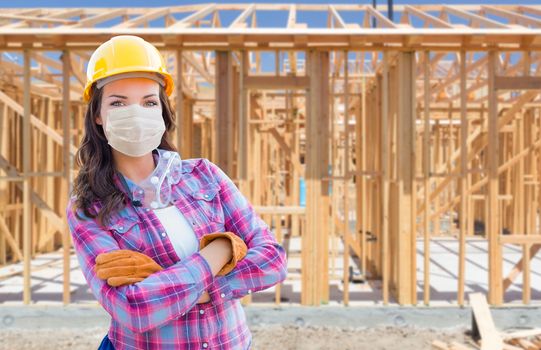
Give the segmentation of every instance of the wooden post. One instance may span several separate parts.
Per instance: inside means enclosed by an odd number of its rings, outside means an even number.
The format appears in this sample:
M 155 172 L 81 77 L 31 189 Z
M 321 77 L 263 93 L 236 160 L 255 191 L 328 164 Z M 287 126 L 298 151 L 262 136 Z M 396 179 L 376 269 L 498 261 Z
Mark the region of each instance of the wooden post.
M 423 301 L 425 305 L 429 305 L 430 297 L 430 211 L 430 203 L 429 199 L 430 183 L 430 166 L 431 162 L 430 153 L 430 101 L 431 97 L 430 90 L 430 51 L 425 51 L 423 63 L 424 69 L 424 122 L 423 145 L 423 168 L 424 190 L 424 205 L 425 207 L 423 219 L 423 233 L 424 255 L 424 278 Z
M 246 51 L 242 51 L 240 54 L 239 82 L 238 107 L 238 148 L 237 169 L 239 189 L 247 198 L 252 198 L 248 182 L 248 156 L 249 152 L 248 141 L 248 117 L 246 105 L 247 103 L 247 92 L 244 86 L 244 79 L 247 74 L 248 64 L 249 62 Z M 250 303 L 252 298 L 251 293 L 241 299 L 243 305 L 246 305 Z
M 0 154 L 4 154 L 4 153 L 8 148 L 8 140 L 9 142 L 8 134 L 9 130 L 7 126 L 8 124 L 8 111 L 6 103 L 0 103 Z M 0 221 L 4 221 L 7 216 L 5 209 L 7 205 L 9 197 L 8 193 L 9 185 L 8 181 L 0 181 L 0 211 L 4 214 L 0 217 Z M 0 265 L 7 265 L 7 235 L 4 230 L 0 228 Z M 0 53 L 0 63 L 1 61 L 1 55 Z
M 71 68 L 70 51 L 64 50 L 62 54 L 63 69 L 62 108 L 63 142 L 63 161 L 64 179 L 66 188 L 66 192 L 70 197 L 72 186 L 71 172 L 72 166 L 72 158 L 70 150 L 71 143 L 71 121 L 70 98 L 70 72 Z M 63 302 L 65 306 L 70 303 L 70 257 L 71 237 L 67 223 L 63 233 L 63 276 Z
M 344 279 L 343 283 L 344 291 L 344 305 L 349 305 L 349 276 L 350 258 L 349 254 L 351 237 L 349 226 L 349 192 L 348 188 L 349 184 L 349 156 L 349 144 L 350 132 L 348 123 L 349 117 L 349 83 L 348 50 L 343 53 L 345 57 L 344 64 L 344 114 L 344 134 L 345 138 L 344 147 L 344 172 L 343 189 L 344 227 L 344 242 L 343 259 Z M 336 191 L 336 186 L 332 189 Z
M 215 80 L 216 78 L 215 90 L 216 106 L 215 127 L 216 133 L 214 149 L 215 150 L 214 161 L 221 168 L 230 176 L 233 172 L 233 166 L 232 162 L 233 150 L 233 108 L 233 96 L 236 96 L 232 90 L 233 84 L 231 54 L 229 51 L 216 51 Z
M 497 91 L 494 83 L 496 71 L 496 67 L 497 53 L 492 49 L 488 54 L 488 127 L 488 145 L 487 150 L 488 172 L 488 197 L 486 203 L 488 207 L 487 225 L 488 229 L 489 265 L 489 302 L 493 305 L 498 305 L 502 303 L 503 299 L 502 276 L 502 250 L 499 241 L 500 230 L 499 225 L 500 221 L 498 179 L 498 158 L 499 154 L 498 125 L 498 110 Z
M 381 248 L 382 282 L 383 304 L 387 305 L 389 301 L 390 258 L 389 253 L 389 208 L 390 180 L 389 163 L 390 159 L 389 146 L 389 68 L 389 59 L 387 51 L 383 51 L 383 58 L 382 99 L 381 132 L 382 186 L 382 198 L 381 202 L 382 208 L 382 241 Z
M 331 138 L 330 131 L 329 98 L 330 98 L 329 79 L 329 52 L 323 51 L 319 53 L 320 59 L 320 66 L 317 68 L 321 70 L 321 79 L 317 82 L 320 86 L 321 92 L 317 99 L 321 105 L 320 110 L 320 115 L 316 116 L 319 139 L 318 144 L 319 148 L 318 152 L 320 171 L 320 178 L 328 178 L 321 181 L 320 190 L 321 196 L 320 209 L 321 225 L 316 229 L 315 234 L 317 233 L 318 253 L 315 258 L 319 263 L 317 277 L 318 275 L 317 283 L 320 293 L 317 303 L 328 303 L 329 299 L 329 271 L 328 266 L 329 254 L 330 201 L 329 188 L 330 180 L 328 180 L 329 172 L 329 146 Z M 345 254 L 350 254 L 346 250 Z
M 184 153 L 185 149 L 183 147 L 183 131 L 185 127 L 183 123 L 184 119 L 184 112 L 183 108 L 184 104 L 183 85 L 183 62 L 182 57 L 183 53 L 182 49 L 176 49 L 176 87 L 175 109 L 176 117 L 176 138 L 177 144 L 176 146 L 181 157 L 182 158 L 189 158 Z
M 308 55 L 307 70 L 310 80 L 307 108 L 306 134 L 306 229 L 303 233 L 302 244 L 303 257 L 302 266 L 302 289 L 301 304 L 306 305 L 319 305 L 326 298 L 322 288 L 328 288 L 328 207 L 329 203 L 328 182 L 321 179 L 328 176 L 328 127 L 329 113 L 328 74 L 329 52 L 310 51 Z
M 249 61 L 247 52 L 242 51 L 240 55 L 240 63 L 239 76 L 240 74 L 239 84 L 238 105 L 239 103 L 238 114 L 238 149 L 239 147 L 237 169 L 239 184 L 246 184 L 248 177 L 248 169 L 247 167 L 249 150 L 248 137 L 248 118 L 246 105 L 247 103 L 247 91 L 244 86 L 244 80 L 247 72 Z M 244 189 L 248 191 L 248 188 Z
M 401 305 L 413 303 L 412 284 L 415 285 L 416 276 L 413 275 L 411 267 L 415 259 L 415 251 L 412 251 L 412 240 L 415 240 L 414 225 L 412 221 L 412 193 L 414 189 L 413 166 L 412 162 L 414 150 L 414 129 L 415 77 L 414 52 L 400 52 L 398 61 L 399 93 L 398 97 L 397 126 L 397 170 L 398 208 L 396 220 L 398 224 L 396 242 L 397 251 L 395 257 L 399 261 L 396 265 L 397 273 L 397 299 Z
M 467 234 L 468 224 L 468 196 L 467 166 L 468 148 L 468 141 L 467 143 L 468 133 L 467 106 L 466 65 L 466 53 L 462 50 L 460 53 L 460 118 L 461 122 L 460 133 L 460 168 L 461 172 L 460 177 L 460 206 L 459 219 L 460 223 L 459 242 L 459 254 L 458 289 L 457 302 L 461 307 L 464 303 L 465 268 L 465 239 Z
M 30 177 L 28 174 L 30 171 L 30 139 L 31 97 L 30 93 L 31 71 L 31 54 L 29 49 L 25 48 L 23 53 L 24 59 L 24 75 L 23 107 L 22 138 L 23 152 L 22 156 L 23 162 L 23 196 L 22 200 L 23 204 L 23 257 L 24 261 L 23 284 L 23 301 L 25 305 L 30 304 L 31 300 L 31 244 L 31 227 L 32 221 L 31 212 L 30 190 Z
M 532 246 L 529 244 L 524 244 L 522 248 L 523 252 L 523 304 L 530 304 L 531 294 L 531 259 L 530 250 Z M 524 76 L 530 76 L 531 62 L 531 51 L 523 52 L 524 56 L 524 61 L 523 72 Z M 519 173 L 521 177 L 520 182 L 521 188 L 520 188 L 522 196 L 524 195 L 524 159 L 521 159 Z M 525 125 L 525 116 L 523 113 L 520 125 L 520 137 L 522 141 L 520 151 L 522 151 L 524 144 L 524 138 L 523 140 Z M 532 219 L 533 223 L 528 226 L 527 234 L 530 235 L 535 232 L 536 220 Z M 524 208 L 524 198 L 519 198 L 521 199 L 519 210 L 521 213 Z M 535 203 L 532 206 L 528 205 L 528 208 L 534 206 L 532 216 L 536 216 L 536 212 Z M 522 228 L 524 228 L 524 216 L 520 215 L 517 219 L 522 219 Z M 534 198 L 532 191 L 527 193 L 532 196 L 528 198 Z M 522 233 L 526 234 L 526 232 L 517 232 Z M 530 229 L 531 226 L 534 229 Z M 534 180 L 535 176 L 533 176 Z
M 366 53 L 362 51 L 362 58 L 360 62 L 361 84 L 361 113 L 356 113 L 356 117 L 360 116 L 361 120 L 356 119 L 356 169 L 363 171 L 367 171 L 367 139 L 368 135 L 367 130 L 367 90 L 365 64 Z M 361 223 L 358 227 L 361 231 L 361 259 L 362 273 L 365 281 L 368 275 L 367 256 L 368 248 L 367 250 L 368 239 L 367 235 L 368 225 L 368 210 L 367 177 L 359 173 L 356 177 L 358 185 L 360 188 L 360 201 L 356 201 L 361 208 L 360 213 Z

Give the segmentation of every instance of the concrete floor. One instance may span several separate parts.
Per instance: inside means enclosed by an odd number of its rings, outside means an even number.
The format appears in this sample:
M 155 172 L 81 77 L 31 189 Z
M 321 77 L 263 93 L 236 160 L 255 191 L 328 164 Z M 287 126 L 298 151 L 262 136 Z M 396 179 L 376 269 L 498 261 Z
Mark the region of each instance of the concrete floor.
M 430 245 L 430 268 L 431 306 L 448 306 L 456 304 L 458 257 L 458 242 L 451 238 L 434 238 Z M 32 260 L 32 300 L 34 304 L 57 305 L 62 304 L 62 250 L 53 253 L 43 254 Z M 486 267 L 488 258 L 486 241 L 476 238 L 467 240 L 466 263 L 466 292 L 487 292 L 488 271 Z M 296 237 L 290 241 L 288 264 L 288 278 L 282 287 L 282 304 L 300 304 L 301 283 L 300 278 L 300 239 Z M 0 305 L 22 305 L 22 264 L 18 263 L 0 269 Z M 382 295 L 379 281 L 369 281 L 365 283 L 350 283 L 350 305 L 376 306 L 381 304 Z M 72 302 L 79 305 L 97 304 L 87 285 L 79 268 L 76 256 L 71 254 L 71 294 Z M 341 253 L 341 241 L 335 240 L 339 253 L 335 259 L 334 270 L 330 267 L 331 280 L 329 305 L 341 305 L 343 297 L 343 287 L 341 282 L 343 259 Z M 531 259 L 531 293 L 533 305 L 541 305 L 541 252 Z M 505 276 L 520 258 L 523 251 L 518 247 L 509 245 L 504 247 L 504 258 L 503 269 Z M 519 276 L 505 294 L 505 303 L 522 304 L 521 286 L 523 276 Z M 421 303 L 423 299 L 423 243 L 420 239 L 417 244 L 417 254 L 418 298 Z M 274 303 L 275 287 L 253 294 L 253 303 Z M 351 265 L 356 266 L 351 259 Z

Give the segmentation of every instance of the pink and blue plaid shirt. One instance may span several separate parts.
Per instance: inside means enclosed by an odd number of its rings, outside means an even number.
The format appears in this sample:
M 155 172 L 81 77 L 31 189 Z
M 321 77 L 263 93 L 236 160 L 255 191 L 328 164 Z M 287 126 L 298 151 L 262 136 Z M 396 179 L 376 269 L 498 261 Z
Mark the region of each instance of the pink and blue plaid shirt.
M 247 254 L 230 273 L 224 276 L 213 276 L 208 262 L 197 252 L 180 261 L 165 230 L 152 210 L 141 206 L 135 206 L 128 200 L 126 207 L 113 215 L 108 227 L 100 226 L 96 220 L 85 216 L 81 209 L 77 211 L 83 220 L 78 219 L 75 215 L 73 204 L 75 198 L 71 197 L 66 210 L 67 218 L 75 249 L 83 274 L 94 296 L 112 318 L 108 336 L 116 349 L 249 349 L 252 342 L 252 335 L 247 325 L 245 314 L 239 298 L 270 287 L 283 281 L 286 277 L 286 256 L 284 248 L 278 243 L 267 225 L 255 212 L 251 205 L 227 175 L 216 165 L 205 158 L 182 159 L 181 180 L 172 186 L 172 202 L 192 224 L 198 240 L 207 233 L 228 231 L 238 234 L 245 242 L 248 248 Z M 95 259 L 99 254 L 119 249 L 128 249 L 141 252 L 151 257 L 164 268 L 138 283 L 117 287 L 111 287 L 94 273 Z M 133 182 L 123 176 L 131 193 L 128 197 L 134 201 L 142 199 L 142 190 Z M 119 175 L 115 174 L 113 180 L 116 186 L 127 194 Z M 196 303 L 205 290 L 209 293 L 210 301 L 205 303 Z M 98 201 L 94 208 L 101 208 Z

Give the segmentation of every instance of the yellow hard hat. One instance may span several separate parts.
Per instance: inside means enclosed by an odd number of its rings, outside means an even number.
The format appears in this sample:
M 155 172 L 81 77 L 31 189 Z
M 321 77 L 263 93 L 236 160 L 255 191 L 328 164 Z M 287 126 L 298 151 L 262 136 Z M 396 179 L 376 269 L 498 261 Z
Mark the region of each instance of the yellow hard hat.
M 166 94 L 170 96 L 174 87 L 173 79 L 167 71 L 165 60 L 156 47 L 139 37 L 131 35 L 120 35 L 112 38 L 99 46 L 92 55 L 88 63 L 87 70 L 87 80 L 83 95 L 84 102 L 89 102 L 92 92 L 92 85 L 97 81 L 104 78 L 119 74 L 133 72 L 153 72 L 159 74 L 164 80 L 164 86 Z

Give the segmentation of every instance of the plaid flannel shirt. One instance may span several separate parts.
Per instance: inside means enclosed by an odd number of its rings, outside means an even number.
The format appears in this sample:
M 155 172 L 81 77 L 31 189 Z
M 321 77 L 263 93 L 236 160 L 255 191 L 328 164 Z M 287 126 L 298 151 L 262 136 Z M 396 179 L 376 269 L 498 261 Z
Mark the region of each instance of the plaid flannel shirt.
M 80 221 L 75 215 L 72 195 L 66 209 L 67 219 L 78 260 L 84 276 L 94 296 L 112 318 L 108 336 L 116 349 L 248 349 L 253 337 L 248 328 L 244 311 L 239 299 L 245 295 L 265 289 L 283 281 L 287 277 L 285 249 L 278 243 L 267 225 L 254 211 L 251 205 L 227 175 L 216 165 L 205 158 L 182 159 L 182 179 L 172 186 L 172 201 L 192 225 L 199 241 L 206 233 L 230 231 L 240 236 L 248 247 L 247 254 L 230 273 L 224 276 L 213 276 L 209 263 L 197 252 L 180 261 L 158 217 L 148 208 L 135 206 L 128 200 L 126 207 L 113 215 L 107 227 L 100 226 L 96 220 L 85 216 L 81 209 L 76 212 L 84 219 Z M 99 254 L 119 249 L 128 249 L 141 252 L 151 257 L 164 268 L 138 283 L 117 287 L 111 287 L 94 273 L 95 259 Z M 142 199 L 142 189 L 124 176 L 133 201 Z M 196 303 L 205 290 L 209 293 L 210 301 L 205 303 Z M 127 193 L 118 174 L 112 180 L 118 188 Z M 93 209 L 101 208 L 98 201 Z

